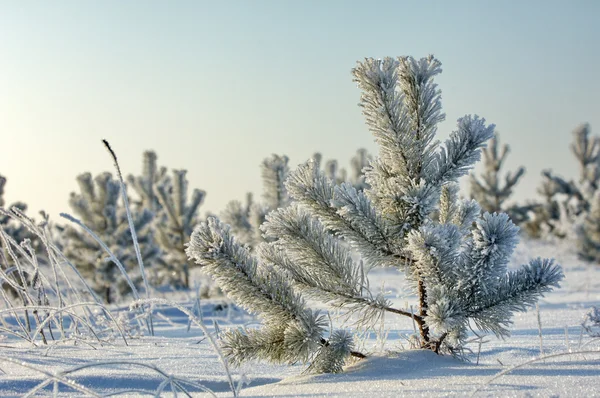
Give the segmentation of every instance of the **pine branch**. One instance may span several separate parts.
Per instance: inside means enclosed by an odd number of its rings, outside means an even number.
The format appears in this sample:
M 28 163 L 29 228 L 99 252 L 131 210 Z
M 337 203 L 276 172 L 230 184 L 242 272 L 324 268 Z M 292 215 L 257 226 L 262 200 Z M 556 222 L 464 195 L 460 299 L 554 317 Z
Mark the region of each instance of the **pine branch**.
M 380 259 L 377 265 L 397 266 L 400 261 L 407 261 L 401 250 L 392 251 L 395 246 L 381 241 L 381 238 L 387 239 L 384 234 L 386 228 L 384 222 L 376 216 L 375 212 L 370 209 L 367 201 L 354 196 L 359 202 L 353 204 L 353 198 L 347 189 L 339 188 L 339 199 L 334 195 L 335 189 L 331 182 L 315 168 L 315 164 L 310 161 L 298 167 L 296 171 L 292 172 L 286 182 L 287 190 L 295 201 L 304 206 L 317 216 L 326 228 L 348 241 L 361 253 L 366 253 L 369 259 L 369 252 L 376 251 Z M 351 217 L 345 218 L 350 212 L 361 215 L 363 219 L 355 222 Z M 376 230 L 376 235 L 367 234 L 365 229 Z M 344 207 L 339 210 L 330 204 L 335 203 Z M 368 220 L 368 224 L 363 223 Z
M 495 125 L 485 126 L 485 119 L 481 119 L 477 116 L 466 116 L 458 120 L 458 130 L 454 131 L 441 149 L 436 155 L 435 159 L 425 174 L 433 177 L 429 181 L 433 184 L 442 185 L 448 182 L 455 181 L 461 176 L 466 174 L 473 164 L 480 159 L 480 149 L 485 146 L 485 142 L 493 137 Z
M 252 313 L 257 314 L 264 320 L 265 326 L 261 331 L 231 332 L 225 336 L 225 350 L 235 363 L 254 358 L 264 358 L 279 362 L 293 362 L 297 360 L 307 360 L 315 350 L 315 345 L 322 341 L 324 317 L 305 308 L 304 300 L 294 292 L 293 288 L 282 275 L 260 267 L 254 257 L 243 247 L 236 242 L 230 234 L 228 227 L 221 224 L 218 219 L 212 217 L 195 229 L 187 250 L 188 255 L 212 275 L 222 288 L 236 304 Z
M 292 313 L 297 319 L 303 315 L 304 301 L 296 294 L 288 283 L 276 273 L 269 273 L 259 267 L 256 259 L 243 247 L 237 243 L 231 235 L 228 227 L 224 225 L 215 217 L 209 217 L 206 222 L 199 224 L 192 235 L 186 253 L 199 265 L 216 280 L 219 285 L 238 305 L 252 313 L 271 318 L 289 318 Z
M 553 287 L 558 287 L 560 282 L 564 277 L 560 267 L 554 264 L 553 260 L 537 258 L 517 271 L 509 273 L 499 281 L 498 286 L 493 294 L 481 298 L 473 303 L 471 308 L 465 315 L 472 318 L 480 329 L 484 331 L 491 331 L 498 336 L 506 336 L 510 333 L 506 327 L 511 324 L 510 317 L 514 311 L 524 312 L 528 307 L 534 306 L 537 299 L 545 293 L 551 291 Z

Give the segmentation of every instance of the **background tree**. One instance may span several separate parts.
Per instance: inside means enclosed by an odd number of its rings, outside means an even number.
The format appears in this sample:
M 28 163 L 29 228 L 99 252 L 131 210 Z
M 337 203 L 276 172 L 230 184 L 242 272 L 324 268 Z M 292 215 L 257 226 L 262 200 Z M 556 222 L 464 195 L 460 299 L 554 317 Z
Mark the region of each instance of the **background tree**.
M 14 241 L 20 242 L 27 238 L 32 238 L 31 234 L 28 232 L 24 226 L 18 223 L 13 222 L 12 218 L 4 215 L 0 214 L 0 227 L 10 236 L 16 240 Z M 5 176 L 0 175 L 0 207 L 4 207 L 6 203 L 4 197 L 4 189 L 6 185 L 7 180 Z M 24 203 L 19 201 L 10 205 L 6 208 L 9 210 L 14 207 L 18 208 L 23 212 L 27 212 L 27 205 Z
M 500 146 L 498 133 L 489 142 L 487 147 L 483 149 L 483 171 L 478 175 L 474 173 L 470 173 L 470 196 L 478 202 L 483 210 L 490 213 L 499 212 L 506 212 L 515 223 L 520 224 L 528 219 L 528 213 L 534 210 L 537 205 L 531 204 L 523 206 L 506 204 L 507 199 L 513 194 L 513 189 L 525 172 L 524 167 L 519 167 L 515 173 L 508 172 L 503 178 L 501 172 L 502 167 L 510 149 L 507 144 Z
M 538 191 L 544 199 L 543 203 L 534 211 L 534 219 L 525 225 L 525 229 L 533 236 L 553 235 L 562 238 L 568 237 L 576 239 L 583 238 L 584 230 L 583 226 L 584 220 L 589 218 L 598 189 L 598 183 L 600 176 L 600 138 L 592 135 L 588 124 L 584 124 L 577 127 L 573 132 L 573 141 L 570 147 L 579 165 L 579 177 L 578 181 L 568 180 L 554 174 L 549 169 L 542 172 L 543 181 Z
M 374 159 L 372 157 L 365 148 L 359 148 L 351 160 L 351 172 L 349 181 L 359 192 L 367 188 L 368 188 L 364 172 L 365 168 L 369 166 L 370 162 Z
M 38 252 L 37 257 L 42 264 L 47 261 L 44 251 L 40 250 L 40 243 L 36 236 L 29 231 L 23 224 L 15 221 L 15 218 L 11 217 L 7 214 L 0 212 L 0 229 L 17 244 L 24 244 L 29 249 Z M 0 253 L 0 267 L 7 277 L 11 278 L 13 283 L 19 286 L 23 286 L 30 283 L 30 276 L 25 272 L 21 275 L 16 275 L 16 268 L 12 266 L 9 260 L 10 256 L 7 252 L 7 247 L 11 246 L 11 242 L 7 242 L 0 239 L 0 250 L 4 253 Z M 7 181 L 6 177 L 0 175 L 0 208 L 4 207 L 6 203 L 4 197 L 4 190 Z M 8 206 L 7 211 L 14 213 L 13 209 L 17 209 L 24 214 L 27 210 L 27 205 L 19 201 Z M 1 282 L 2 288 L 12 296 L 16 297 L 21 294 L 17 291 L 6 282 Z M 24 304 L 27 301 L 23 299 Z
M 127 179 L 128 183 L 138 195 L 138 199 L 131 202 L 139 208 L 145 208 L 150 210 L 155 213 L 159 211 L 161 207 L 159 200 L 156 194 L 156 187 L 167 179 L 167 167 L 158 167 L 157 162 L 157 154 L 153 151 L 145 151 L 143 154 L 143 161 L 142 174 L 138 176 L 128 175 Z
M 263 183 L 263 202 L 255 203 L 251 193 L 247 194 L 245 205 L 238 201 L 232 201 L 227 204 L 226 209 L 222 212 L 221 217 L 224 222 L 230 225 L 233 232 L 239 241 L 251 248 L 258 246 L 264 239 L 259 228 L 264 221 L 266 214 L 272 210 L 281 207 L 286 207 L 289 203 L 289 197 L 284 182 L 289 173 L 289 168 L 288 164 L 289 160 L 287 156 L 274 154 L 269 157 L 265 158 L 261 164 L 261 172 Z
M 584 214 L 580 221 L 576 223 L 574 231 L 579 255 L 583 259 L 600 263 L 600 191 L 597 191 L 595 194 L 591 204 L 590 211 Z
M 261 167 L 261 171 L 263 179 L 263 203 L 254 203 L 252 193 L 248 193 L 245 205 L 238 201 L 232 201 L 227 204 L 226 208 L 221 214 L 221 218 L 225 223 L 230 225 L 232 232 L 236 239 L 251 248 L 257 247 L 264 239 L 260 227 L 265 220 L 266 214 L 275 209 L 287 206 L 290 201 L 284 183 L 289 173 L 288 158 L 284 155 L 273 155 L 263 160 Z M 349 179 L 345 169 L 339 168 L 337 160 L 328 160 L 323 167 L 323 171 L 329 178 L 338 183 L 349 182 L 361 191 L 367 186 L 363 170 L 369 163 L 371 157 L 365 149 L 359 149 L 351 161 L 351 174 Z M 322 154 L 317 152 L 312 156 L 317 168 L 321 168 Z
M 347 172 L 345 168 L 339 167 L 338 161 L 334 159 L 329 160 L 324 164 L 323 169 L 326 176 L 337 184 L 340 184 L 346 182 L 351 183 L 356 189 L 361 190 L 367 187 L 365 180 L 364 170 L 369 164 L 372 159 L 365 148 L 360 148 L 351 159 L 350 164 L 350 173 Z M 321 168 L 322 159 L 322 155 L 316 152 L 313 156 L 317 168 Z
M 142 278 L 138 271 L 138 266 L 125 210 L 119 199 L 120 195 L 120 183 L 106 171 L 93 178 L 90 173 L 83 173 L 77 177 L 80 193 L 72 192 L 69 203 L 76 216 L 89 228 L 96 233 L 121 262 L 133 281 L 141 284 Z M 119 297 L 129 293 L 130 289 L 115 263 L 110 260 L 107 254 L 87 232 L 75 225 L 60 226 L 61 234 L 60 239 L 65 253 L 89 282 L 90 286 L 109 303 L 113 302 Z M 147 209 L 133 213 L 135 227 L 145 265 L 150 268 L 160 253 L 160 249 L 155 243 L 150 226 L 153 218 L 153 213 Z
M 155 214 L 152 226 L 155 231 L 155 239 L 161 251 L 161 255 L 155 261 L 154 272 L 157 282 L 175 287 L 190 288 L 190 266 L 185 251 L 185 245 L 189 240 L 191 233 L 199 218 L 198 211 L 206 196 L 206 192 L 195 188 L 188 198 L 189 183 L 186 176 L 187 170 L 173 170 L 170 177 L 165 167 L 158 168 L 156 152 L 146 151 L 143 157 L 143 170 L 141 176 L 128 176 L 128 181 L 140 198 L 136 203 L 139 210 L 147 209 Z
M 432 79 L 442 71 L 440 62 L 432 56 L 418 60 L 410 57 L 363 60 L 352 72 L 362 92 L 361 105 L 368 125 L 380 147 L 379 155 L 366 171 L 367 190 L 361 192 L 347 182 L 337 186 L 311 162 L 302 165 L 287 178 L 286 187 L 293 203 L 269 213 L 262 230 L 270 241 L 260 244 L 254 256 L 232 237 L 230 229 L 214 217 L 195 228 L 187 253 L 218 281 L 222 289 L 238 304 L 261 317 L 264 323 L 260 329 L 230 331 L 222 336 L 226 352 L 235 364 L 257 357 L 279 362 L 311 361 L 311 368 L 317 371 L 339 371 L 346 357 L 362 355 L 352 351 L 352 338 L 347 332 L 331 330 L 327 335 L 323 317 L 305 306 L 303 295 L 320 300 L 357 316 L 359 323 L 370 325 L 386 312 L 413 319 L 418 326 L 421 348 L 455 353 L 464 341 L 471 321 L 480 329 L 506 337 L 513 311 L 523 311 L 562 279 L 561 269 L 550 260 L 535 259 L 517 271 L 508 271 L 507 265 L 518 239 L 518 229 L 505 214 L 480 214 L 480 206 L 474 201 L 457 199 L 457 179 L 467 173 L 480 156 L 480 150 L 493 135 L 494 127 L 474 115 L 459 119 L 457 128 L 443 146 L 434 140 L 438 125 L 444 118 L 441 108 L 441 93 Z M 368 272 L 378 266 L 394 267 L 405 273 L 418 302 L 417 312 L 393 307 L 383 294 L 370 290 Z

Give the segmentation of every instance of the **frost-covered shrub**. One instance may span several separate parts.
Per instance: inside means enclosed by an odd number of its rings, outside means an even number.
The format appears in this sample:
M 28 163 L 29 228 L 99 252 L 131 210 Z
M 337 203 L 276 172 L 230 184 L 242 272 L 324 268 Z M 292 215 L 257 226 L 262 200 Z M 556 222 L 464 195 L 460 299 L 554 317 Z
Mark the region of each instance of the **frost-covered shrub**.
M 360 148 L 352 158 L 351 161 L 351 169 L 352 171 L 348 182 L 352 184 L 358 191 L 362 191 L 369 187 L 366 181 L 366 177 L 364 171 L 369 165 L 372 160 L 372 156 L 368 153 L 366 149 Z
M 260 230 L 260 226 L 264 223 L 266 215 L 273 210 L 287 206 L 290 202 L 284 182 L 289 175 L 288 156 L 273 155 L 264 159 L 261 165 L 261 170 L 263 182 L 263 201 L 259 203 L 254 203 L 252 194 L 248 192 L 245 205 L 235 200 L 228 203 L 225 210 L 221 214 L 221 219 L 224 223 L 228 224 L 237 240 L 253 249 L 266 240 Z M 359 190 L 363 190 L 366 186 L 363 169 L 368 166 L 371 157 L 365 149 L 359 149 L 351 161 L 351 174 L 349 178 L 345 169 L 339 168 L 337 160 L 328 160 L 323 167 L 323 171 L 329 178 L 338 183 L 349 182 Z M 321 168 L 322 158 L 321 153 L 314 153 L 313 158 L 317 168 Z
M 71 193 L 69 203 L 73 211 L 80 220 L 100 238 L 125 267 L 131 279 L 137 284 L 141 284 L 143 280 L 139 270 L 125 208 L 120 200 L 120 184 L 110 173 L 106 172 L 93 177 L 90 173 L 84 173 L 76 177 L 81 193 Z M 75 225 L 69 224 L 61 228 L 60 238 L 64 254 L 70 259 L 92 287 L 108 303 L 115 301 L 119 297 L 130 293 L 130 287 L 117 266 L 95 240 L 84 230 Z M 145 265 L 150 267 L 161 251 L 155 243 L 150 225 L 154 216 L 150 210 L 144 209 L 133 214 L 134 224 Z
M 261 164 L 261 172 L 263 183 L 263 202 L 254 203 L 252 194 L 248 192 L 245 205 L 240 202 L 235 200 L 228 203 L 221 215 L 222 220 L 230 226 L 233 232 L 239 241 L 251 248 L 258 246 L 264 239 L 259 228 L 264 221 L 266 216 L 270 211 L 278 208 L 287 206 L 289 203 L 289 198 L 284 183 L 289 173 L 289 168 L 288 164 L 289 160 L 287 156 L 274 154 L 269 157 L 265 158 Z
M 167 284 L 173 287 L 189 288 L 190 284 L 189 278 L 190 268 L 184 246 L 188 241 L 193 229 L 199 218 L 198 211 L 206 195 L 205 191 L 194 189 L 190 199 L 188 195 L 189 184 L 186 176 L 187 170 L 173 170 L 170 176 L 164 167 L 158 168 L 156 163 L 157 157 L 155 152 L 147 150 L 144 154 L 143 171 L 141 176 L 128 176 L 128 182 L 138 194 L 139 200 L 135 203 L 138 211 L 151 211 L 154 215 L 152 226 L 155 232 L 154 236 L 161 253 L 154 263 L 153 271 L 155 282 L 159 284 Z
M 22 202 L 17 202 L 10 205 L 0 213 L 0 228 L 4 234 L 15 242 L 19 244 L 23 242 L 34 251 L 38 251 L 37 260 L 42 264 L 47 263 L 46 254 L 37 236 L 27 229 L 18 219 L 17 214 L 24 214 L 27 210 L 27 205 Z M 15 284 L 25 287 L 31 284 L 32 276 L 25 270 L 21 275 L 17 275 L 15 268 L 8 265 L 9 261 L 0 261 L 0 268 L 4 272 L 6 277 L 11 279 L 10 283 L 4 280 L 0 281 L 3 289 L 12 297 L 17 297 L 20 293 L 12 286 Z M 7 180 L 4 176 L 0 175 L 0 210 L 5 206 L 4 190 Z M 3 251 L 5 256 L 8 256 L 7 250 L 10 245 L 9 242 L 0 241 L 0 251 Z
M 600 137 L 590 135 L 590 126 L 585 124 L 576 128 L 573 132 L 573 142 L 570 147 L 578 162 L 580 174 L 577 181 L 568 181 L 547 170 L 543 172 L 543 182 L 538 191 L 544 198 L 544 202 L 535 212 L 535 218 L 526 225 L 526 230 L 536 237 L 550 234 L 562 238 L 568 238 L 574 240 L 578 248 L 579 255 L 586 260 L 600 261 L 600 192 L 599 188 L 600 174 Z
M 510 150 L 509 146 L 505 143 L 500 149 L 498 133 L 490 141 L 488 146 L 483 149 L 483 171 L 478 175 L 474 173 L 470 173 L 470 194 L 471 198 L 477 201 L 483 211 L 491 213 L 498 212 L 506 212 L 514 223 L 520 224 L 528 219 L 528 214 L 535 209 L 538 205 L 532 204 L 523 206 L 514 204 L 508 206 L 506 202 L 513 193 L 513 189 L 525 172 L 524 167 L 519 167 L 515 173 L 508 172 L 502 177 L 501 170 L 505 160 Z
M 333 159 L 327 161 L 323 166 L 323 171 L 326 176 L 336 184 L 340 184 L 346 182 L 352 184 L 357 190 L 362 191 L 367 187 L 365 180 L 364 169 L 368 167 L 372 158 L 364 148 L 360 148 L 351 159 L 350 164 L 351 171 L 349 175 L 345 168 L 339 168 L 337 160 Z M 321 168 L 322 156 L 320 153 L 316 153 L 312 156 L 317 168 Z
M 582 327 L 590 337 L 600 337 L 600 311 L 598 307 L 592 307 L 588 313 L 586 313 L 582 322 Z
M 6 215 L 0 214 L 0 228 L 8 234 L 18 242 L 20 242 L 27 238 L 34 238 L 30 232 L 20 223 L 14 221 L 14 219 Z M 6 203 L 4 197 L 4 189 L 7 181 L 6 177 L 0 175 L 0 208 L 4 207 Z M 17 202 L 8 206 L 7 209 L 17 208 L 22 212 L 27 212 L 27 205 L 22 202 Z
M 370 325 L 386 313 L 412 318 L 418 327 L 421 347 L 438 352 L 454 352 L 464 343 L 470 324 L 500 336 L 508 336 L 513 311 L 524 311 L 563 279 L 561 269 L 550 260 L 538 258 L 517 270 L 509 271 L 507 265 L 518 239 L 518 229 L 504 213 L 482 214 L 475 200 L 458 200 L 457 179 L 467 173 L 480 156 L 480 150 L 493 135 L 494 127 L 477 116 L 466 116 L 458 120 L 457 128 L 443 145 L 434 140 L 438 123 L 445 119 L 441 109 L 441 94 L 433 78 L 442 71 L 440 62 L 432 56 L 421 59 L 407 57 L 363 60 L 353 71 L 354 79 L 362 91 L 361 104 L 368 126 L 380 147 L 379 155 L 365 172 L 368 188 L 361 192 L 349 183 L 335 185 L 311 160 L 290 173 L 285 185 L 292 200 L 290 205 L 271 212 L 261 228 L 269 242 L 262 242 L 252 254 L 234 237 L 230 228 L 215 217 L 195 227 L 187 253 L 213 277 L 234 302 L 261 318 L 261 329 L 230 331 L 222 335 L 225 351 L 234 364 L 256 358 L 288 363 L 311 361 L 311 369 L 320 372 L 338 372 L 349 355 L 360 357 L 353 349 L 352 336 L 345 330 L 328 330 L 327 316 L 308 307 L 303 297 L 320 300 L 357 317 L 359 324 Z M 375 293 L 369 288 L 368 272 L 375 267 L 391 267 L 405 273 L 418 302 L 416 312 L 393 307 L 382 293 Z

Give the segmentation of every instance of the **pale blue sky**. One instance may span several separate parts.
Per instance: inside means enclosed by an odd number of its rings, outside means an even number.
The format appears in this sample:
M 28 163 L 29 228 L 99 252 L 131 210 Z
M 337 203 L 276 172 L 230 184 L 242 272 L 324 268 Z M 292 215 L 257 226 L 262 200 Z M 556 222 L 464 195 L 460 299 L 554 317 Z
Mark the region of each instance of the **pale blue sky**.
M 24 200 L 34 212 L 44 207 L 55 220 L 59 211 L 68 211 L 68 193 L 76 189 L 75 176 L 82 172 L 112 171 L 112 163 L 99 140 L 107 138 L 118 154 L 125 174 L 141 172 L 142 151 L 156 149 L 161 166 L 187 169 L 191 185 L 209 193 L 203 210 L 220 211 L 229 199 L 243 199 L 246 191 L 261 192 L 259 162 L 270 153 L 288 154 L 294 167 L 317 151 L 346 165 L 357 148 L 366 147 L 372 154 L 377 150 L 360 114 L 358 93 L 349 71 L 361 58 L 404 55 L 425 56 L 432 53 L 442 61 L 444 72 L 439 78 L 447 120 L 440 127 L 440 138 L 445 138 L 462 115 L 475 112 L 496 125 L 502 140 L 512 146 L 508 168 L 524 165 L 528 172 L 517 189 L 517 199 L 534 198 L 542 169 L 550 168 L 567 177 L 576 177 L 576 166 L 568 148 L 571 130 L 579 123 L 590 122 L 593 133 L 600 134 L 600 1 L 294 1 L 39 1 L 0 1 L 0 173 L 9 178 L 6 190 L 7 201 Z

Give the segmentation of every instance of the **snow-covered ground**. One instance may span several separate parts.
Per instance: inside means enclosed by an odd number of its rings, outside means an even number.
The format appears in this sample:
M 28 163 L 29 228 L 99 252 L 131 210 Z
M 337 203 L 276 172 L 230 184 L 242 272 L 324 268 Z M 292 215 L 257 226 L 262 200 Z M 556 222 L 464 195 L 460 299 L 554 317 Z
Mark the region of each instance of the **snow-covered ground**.
M 389 315 L 358 343 L 357 348 L 370 354 L 369 358 L 348 366 L 344 373 L 332 375 L 303 375 L 306 365 L 280 366 L 263 363 L 250 363 L 232 371 L 234 384 L 243 383 L 240 395 L 248 397 L 280 396 L 295 397 L 330 396 L 350 397 L 445 396 L 534 396 L 587 397 L 600 396 L 600 339 L 595 340 L 582 332 L 581 321 L 591 306 L 600 306 L 600 266 L 581 262 L 567 242 L 545 242 L 524 240 L 518 247 L 513 258 L 513 266 L 525 263 L 532 257 L 554 257 L 562 265 L 566 277 L 561 288 L 549 294 L 538 303 L 543 336 L 540 342 L 537 310 L 515 314 L 511 337 L 503 342 L 490 335 L 469 344 L 468 362 L 408 348 L 413 326 L 409 319 Z M 188 332 L 188 317 L 172 307 L 156 306 L 155 336 L 142 336 L 127 339 L 128 345 L 116 338 L 103 345 L 74 344 L 70 341 L 35 347 L 21 339 L 2 334 L 0 366 L 0 397 L 22 396 L 44 383 L 35 396 L 53 396 L 53 380 L 58 380 L 58 396 L 117 394 L 121 396 L 152 396 L 162 389 L 162 395 L 171 396 L 172 383 L 185 389 L 193 396 L 207 396 L 200 386 L 208 388 L 218 396 L 233 396 L 225 370 L 209 341 L 198 327 L 192 326 Z M 212 331 L 234 325 L 250 324 L 256 320 L 222 300 L 201 300 L 204 324 Z M 415 298 L 406 292 L 402 275 L 391 269 L 378 269 L 370 273 L 371 286 L 383 286 L 389 299 L 400 307 L 415 305 Z M 193 300 L 180 296 L 167 297 L 191 308 Z M 78 383 L 87 393 L 79 392 L 68 386 L 69 381 Z M 542 352 L 547 358 L 539 359 Z

